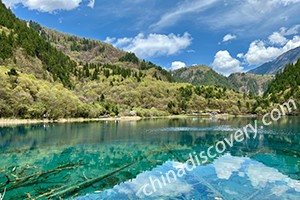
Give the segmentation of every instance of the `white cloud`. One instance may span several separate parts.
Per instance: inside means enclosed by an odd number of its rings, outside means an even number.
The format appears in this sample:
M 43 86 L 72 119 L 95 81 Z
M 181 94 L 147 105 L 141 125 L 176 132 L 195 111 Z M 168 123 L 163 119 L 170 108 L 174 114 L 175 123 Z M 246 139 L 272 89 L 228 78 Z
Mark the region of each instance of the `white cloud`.
M 300 46 L 300 36 L 298 35 L 294 36 L 291 40 L 288 41 L 284 47 L 282 47 L 282 51 L 283 51 L 282 53 L 286 52 L 292 49 L 296 48 Z
M 273 32 L 273 34 L 268 37 L 268 38 L 271 43 L 272 44 L 285 45 L 288 41 L 289 40 L 285 37 L 288 36 L 294 35 L 298 34 L 298 30 L 300 27 L 300 25 L 296 25 L 288 29 L 285 27 L 280 28 L 280 31 L 278 32 Z
M 223 42 L 227 42 L 231 40 L 233 40 L 237 38 L 237 36 L 232 34 L 228 34 L 223 37 Z
M 103 41 L 106 43 L 112 43 L 116 41 L 116 38 L 115 37 L 111 38 L 112 37 L 105 37 L 107 38 Z
M 243 53 L 239 53 L 238 55 L 237 53 L 237 57 L 241 59 L 242 57 L 243 59 L 244 54 Z
M 271 44 L 277 44 L 281 45 L 279 47 L 273 46 L 269 46 L 264 42 L 260 40 L 257 40 L 251 43 L 250 45 L 247 53 L 243 55 L 238 54 L 240 58 L 244 58 L 245 62 L 250 65 L 256 65 L 271 61 L 275 59 L 282 54 L 290 50 L 300 46 L 300 36 L 297 35 L 293 36 L 293 38 L 289 40 L 287 39 L 285 40 L 279 36 L 276 38 L 273 33 L 269 38 Z
M 272 60 L 282 54 L 282 50 L 279 48 L 271 46 L 267 47 L 263 41 L 258 40 L 253 42 L 250 45 L 248 52 L 243 56 L 246 61 L 249 65 L 255 65 L 264 63 Z
M 63 0 L 3 0 L 3 3 L 7 5 L 6 6 L 11 8 L 17 5 L 18 4 L 22 4 L 26 7 L 27 7 L 31 10 L 37 10 L 43 12 L 52 12 L 58 10 L 71 10 L 76 8 L 79 7 L 79 6 L 82 1 L 83 0 L 67 0 L 69 1 Z
M 285 27 L 280 28 L 280 34 L 284 36 L 286 36 L 298 34 L 298 30 L 300 29 L 300 25 L 296 25 L 288 29 Z
M 118 47 L 121 47 L 128 44 L 132 41 L 132 38 L 128 38 L 124 37 L 126 38 L 121 38 L 115 41 L 114 45 Z
M 241 60 L 243 65 L 253 66 L 254 65 L 259 65 L 273 60 L 284 53 L 290 50 L 300 46 L 300 36 L 296 35 L 300 26 L 299 24 L 290 28 L 281 27 L 279 31 L 273 33 L 268 37 L 268 41 L 256 40 L 250 43 L 248 50 L 245 54 L 241 53 L 237 54 L 237 58 Z M 240 67 L 241 63 L 240 61 L 236 59 L 231 57 L 227 51 L 220 51 L 216 54 L 213 66 L 214 68 L 225 75 L 235 71 L 241 71 L 243 67 Z
M 227 76 L 231 74 L 231 73 L 240 72 L 244 69 L 243 68 L 242 66 L 241 68 L 240 61 L 234 58 L 232 58 L 228 51 L 224 50 L 226 51 L 220 51 L 216 53 L 214 61 L 212 65 L 215 70 Z
M 161 17 L 160 20 L 151 26 L 152 28 L 159 29 L 164 27 L 173 25 L 180 19 L 184 16 L 188 14 L 205 11 L 207 9 L 217 2 L 217 0 L 204 0 L 206 1 L 200 0 L 187 0 L 183 2 L 185 3 L 180 4 L 174 9 L 172 11 L 168 12 Z
M 91 8 L 94 8 L 95 2 L 95 0 L 90 0 L 90 1 L 87 6 Z
M 173 70 L 175 70 L 186 67 L 186 64 L 184 62 L 178 61 L 174 61 L 173 63 L 172 61 L 171 68 Z
M 107 38 L 106 41 L 108 41 L 116 47 L 130 52 L 134 52 L 138 56 L 144 58 L 159 56 L 171 55 L 175 54 L 188 47 L 192 43 L 192 39 L 189 33 L 184 33 L 182 36 L 173 34 L 166 35 L 160 34 L 150 34 L 146 36 L 140 32 L 136 37 L 128 38 L 127 37 L 118 39 L 114 38 Z
M 285 37 L 281 34 L 277 32 L 273 32 L 273 34 L 268 37 L 269 41 L 273 44 L 277 44 L 282 45 L 286 44 L 287 40 L 288 41 L 286 37 Z

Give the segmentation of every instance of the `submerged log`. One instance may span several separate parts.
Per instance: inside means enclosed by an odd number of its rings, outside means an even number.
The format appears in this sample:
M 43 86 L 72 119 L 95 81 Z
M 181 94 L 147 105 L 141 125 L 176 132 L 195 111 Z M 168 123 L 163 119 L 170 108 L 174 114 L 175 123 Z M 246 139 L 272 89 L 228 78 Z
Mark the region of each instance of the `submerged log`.
M 65 189 L 48 197 L 49 199 L 54 198 L 63 198 L 69 195 L 73 194 L 78 191 L 82 189 L 86 188 L 94 184 L 119 172 L 147 158 L 156 154 L 157 154 L 170 151 L 170 148 L 169 148 L 165 146 L 165 148 L 151 152 L 148 154 L 135 161 L 125 165 L 113 171 L 95 178 L 87 180 L 79 184 Z
M 48 198 L 52 199 L 51 198 L 59 197 L 62 198 L 70 194 L 72 194 L 81 189 L 84 188 L 88 187 L 92 185 L 97 182 L 101 181 L 101 180 L 111 176 L 112 175 L 113 175 L 120 171 L 137 163 L 139 161 L 134 161 L 136 162 L 130 163 L 115 170 L 114 171 L 104 175 L 97 177 L 96 178 L 87 180 L 79 184 L 66 189 L 59 192 L 48 197 Z
M 39 181 L 39 177 L 40 179 L 41 177 L 55 173 L 57 173 L 64 170 L 74 169 L 78 167 L 79 167 L 81 162 L 77 163 L 79 164 L 70 164 L 70 163 L 63 166 L 60 166 L 57 168 L 46 171 L 39 171 L 37 172 L 24 177 L 19 177 L 21 178 L 11 175 L 16 178 L 12 179 L 6 174 L 4 175 L 7 179 L 6 183 L 2 184 L 0 187 L 1 188 L 6 187 L 7 189 L 7 191 L 17 188 L 26 186 L 34 184 Z M 12 183 L 14 184 L 8 187 L 7 187 L 10 183 Z

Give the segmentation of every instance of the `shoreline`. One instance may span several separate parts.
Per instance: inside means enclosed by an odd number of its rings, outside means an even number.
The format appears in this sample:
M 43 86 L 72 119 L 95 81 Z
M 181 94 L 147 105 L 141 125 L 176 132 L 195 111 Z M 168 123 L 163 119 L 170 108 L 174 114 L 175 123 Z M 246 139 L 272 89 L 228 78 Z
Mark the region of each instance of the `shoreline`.
M 128 116 L 115 117 L 99 118 L 64 118 L 55 120 L 43 119 L 24 119 L 4 118 L 0 118 L 0 127 L 12 126 L 21 125 L 39 124 L 58 123 L 76 123 L 91 122 L 112 121 L 138 121 L 144 119 L 174 119 L 195 118 L 210 118 L 223 119 L 235 117 L 258 117 L 254 115 L 237 115 L 237 116 L 229 114 L 219 114 L 217 115 L 172 115 L 166 116 L 150 117 Z
M 137 116 L 129 117 L 125 116 L 127 117 L 118 117 L 98 118 L 64 118 L 55 120 L 43 119 L 22 119 L 4 118 L 0 118 L 0 127 L 10 126 L 21 125 L 39 124 L 58 123 L 62 124 L 65 123 L 80 123 L 87 122 L 114 121 L 137 121 L 143 119 L 143 118 Z

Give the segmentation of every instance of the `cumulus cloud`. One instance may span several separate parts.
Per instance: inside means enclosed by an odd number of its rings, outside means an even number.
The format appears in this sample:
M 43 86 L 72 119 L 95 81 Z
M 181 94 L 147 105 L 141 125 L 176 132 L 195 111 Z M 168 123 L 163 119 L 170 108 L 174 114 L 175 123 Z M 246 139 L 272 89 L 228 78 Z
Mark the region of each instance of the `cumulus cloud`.
M 300 25 L 296 25 L 291 28 L 288 29 L 285 27 L 280 28 L 280 31 L 278 32 L 273 32 L 268 38 L 271 43 L 272 44 L 285 45 L 288 41 L 289 40 L 285 37 L 288 36 L 298 34 L 298 30 L 300 27 Z
M 247 53 L 243 56 L 248 64 L 250 65 L 254 65 L 261 64 L 268 61 L 272 60 L 282 54 L 282 50 L 279 48 L 271 46 L 267 47 L 263 41 L 258 40 L 251 43 Z
M 171 68 L 173 70 L 175 70 L 186 67 L 186 64 L 184 62 L 178 61 L 174 61 L 173 63 L 172 61 Z
M 107 38 L 103 41 L 106 43 L 112 43 L 116 41 L 116 38 L 115 37 L 111 38 L 112 37 L 105 37 Z
M 286 52 L 299 46 L 300 46 L 300 36 L 294 34 L 297 34 L 300 27 L 299 25 L 297 25 L 293 27 L 289 29 L 288 29 L 284 27 L 279 30 L 281 31 L 275 32 L 274 32 L 268 37 L 269 43 L 259 40 L 253 41 L 250 45 L 247 53 L 245 54 L 239 54 L 239 58 L 243 58 L 247 64 L 252 65 L 256 65 L 271 61 L 275 59 L 282 54 Z
M 227 42 L 231 40 L 233 40 L 237 38 L 237 36 L 232 34 L 228 34 L 223 37 L 223 42 Z
M 269 41 L 273 44 L 277 44 L 282 45 L 286 44 L 287 40 L 288 41 L 286 37 L 285 37 L 281 34 L 277 32 L 274 32 L 273 34 L 268 37 Z
M 189 33 L 184 33 L 182 36 L 173 34 L 166 35 L 160 34 L 153 34 L 145 35 L 141 33 L 135 37 L 127 38 L 128 37 L 122 38 L 106 38 L 106 41 L 118 48 L 120 48 L 126 51 L 133 52 L 140 57 L 145 58 L 153 57 L 158 56 L 172 55 L 177 53 L 186 48 L 192 43 L 192 39 Z
M 215 56 L 214 61 L 212 65 L 215 70 L 226 75 L 236 72 L 242 71 L 244 67 L 241 67 L 241 63 L 248 66 L 259 65 L 271 61 L 275 59 L 282 54 L 292 49 L 296 48 L 300 46 L 300 36 L 295 34 L 298 34 L 298 30 L 300 29 L 300 25 L 297 25 L 290 28 L 281 27 L 278 31 L 274 32 L 268 36 L 268 41 L 260 40 L 256 40 L 250 43 L 249 47 L 246 53 L 240 53 L 235 56 L 239 59 L 232 58 L 228 51 L 219 51 Z
M 300 36 L 298 35 L 297 35 L 292 38 L 294 39 L 289 40 L 286 44 L 282 49 L 283 53 L 295 48 L 300 46 Z
M 216 53 L 214 61 L 212 64 L 212 67 L 217 71 L 220 73 L 224 74 L 226 76 L 230 75 L 231 73 L 240 72 L 244 69 L 243 68 L 242 66 L 241 68 L 240 61 L 232 57 L 231 56 L 227 50 L 223 50 L 225 51 L 220 51 Z
M 6 6 L 11 8 L 17 5 L 17 4 L 21 4 L 28 8 L 32 10 L 37 10 L 43 12 L 52 12 L 58 10 L 71 10 L 76 8 L 79 7 L 79 6 L 82 1 L 83 0 L 67 0 L 69 1 L 63 0 L 3 0 L 3 3 L 7 5 Z M 94 0 L 90 0 L 92 1 L 88 4 L 90 5 L 93 5 Z

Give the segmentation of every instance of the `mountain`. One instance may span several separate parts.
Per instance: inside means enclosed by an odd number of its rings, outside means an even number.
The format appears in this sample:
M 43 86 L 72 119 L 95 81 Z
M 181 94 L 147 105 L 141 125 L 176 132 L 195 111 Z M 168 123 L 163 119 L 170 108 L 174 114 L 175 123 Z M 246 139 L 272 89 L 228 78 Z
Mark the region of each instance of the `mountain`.
M 33 21 L 29 21 L 27 25 L 37 31 L 40 35 L 48 41 L 55 47 L 66 54 L 73 60 L 77 62 L 87 63 L 104 64 L 113 64 L 118 62 L 121 57 L 125 56 L 126 52 L 119 49 L 115 48 L 111 45 L 101 41 L 83 38 L 68 34 L 64 33 L 44 27 Z
M 233 73 L 235 74 L 231 74 L 228 78 L 231 83 L 237 88 L 238 88 L 240 92 L 250 94 L 257 96 L 262 96 L 267 89 L 269 84 L 274 78 L 274 76 L 272 75 L 259 75 L 247 73 Z
M 236 73 L 232 74 L 228 77 L 223 76 L 216 72 L 212 68 L 205 66 L 193 66 L 191 67 L 187 67 L 176 70 L 172 72 L 174 79 L 179 82 L 183 82 L 190 83 L 194 85 L 214 85 L 226 88 L 231 89 L 239 90 L 241 93 L 245 93 L 250 94 L 257 96 L 262 96 L 266 90 L 269 83 L 275 77 L 272 75 L 260 75 L 245 73 Z
M 27 26 L 35 30 L 36 32 L 53 46 L 68 56 L 77 63 L 81 65 L 88 64 L 104 65 L 107 64 L 112 65 L 116 65 L 122 68 L 127 68 L 141 70 L 148 75 L 155 77 L 160 80 L 165 80 L 171 82 L 175 81 L 174 80 L 171 74 L 166 70 L 161 67 L 156 65 L 152 63 L 141 60 L 133 53 L 129 53 L 114 47 L 110 44 L 101 41 L 83 38 L 68 34 L 64 33 L 44 27 L 33 21 L 26 22 Z
M 171 73 L 153 63 L 139 59 L 135 54 L 116 49 L 112 46 L 100 41 L 85 39 L 44 28 L 33 22 L 26 22 L 19 19 L 0 1 L 0 117 L 29 118 L 40 118 L 47 117 L 52 119 L 76 117 L 94 118 L 106 115 L 114 116 L 119 115 L 137 115 L 145 117 L 158 116 L 173 114 L 210 112 L 215 111 L 236 114 L 248 113 L 254 101 L 237 91 L 229 90 L 216 86 L 194 86 L 188 83 L 176 83 Z M 213 71 L 207 70 L 204 81 L 209 81 L 208 77 L 217 76 Z M 225 77 L 219 75 L 216 79 L 221 80 Z
M 185 82 L 190 83 L 194 85 L 214 85 L 232 89 L 236 89 L 234 85 L 228 81 L 228 80 L 225 76 L 221 75 L 213 70 L 212 68 L 205 66 L 190 66 L 192 67 L 187 67 L 172 71 L 173 76 L 176 81 L 181 82 Z
M 258 74 L 275 74 L 278 72 L 283 70 L 287 64 L 294 63 L 300 58 L 300 47 L 298 47 L 296 48 L 291 50 L 279 56 L 279 57 L 272 61 L 264 64 L 256 68 L 249 71 L 249 73 Z
M 298 105 L 300 105 L 300 59 L 294 64 L 288 64 L 284 70 L 283 71 L 283 72 L 277 74 L 275 79 L 271 82 L 265 94 L 266 99 L 268 96 L 272 102 L 277 103 L 283 103 L 289 100 L 290 99 L 292 99 L 298 102 Z
M 23 72 L 33 73 L 39 77 L 43 77 L 48 78 L 49 81 L 59 81 L 68 87 L 72 87 L 71 78 L 72 74 L 77 64 L 66 55 L 54 47 L 48 42 L 38 35 L 38 33 L 31 29 L 22 21 L 16 18 L 16 17 L 11 11 L 6 8 L 2 2 L 0 2 L 0 31 L 1 35 L 0 42 L 0 65 L 10 65 L 15 67 Z
M 288 64 L 282 71 L 277 73 L 275 79 L 272 80 L 267 89 L 263 97 L 255 97 L 255 102 L 252 106 L 252 112 L 255 113 L 262 114 L 267 113 L 271 113 L 274 108 L 278 108 L 279 106 L 289 102 L 291 107 L 293 108 L 292 113 L 296 114 L 300 114 L 300 59 L 294 64 Z M 296 111 L 290 101 L 290 100 L 294 100 L 296 104 Z

